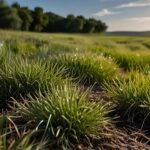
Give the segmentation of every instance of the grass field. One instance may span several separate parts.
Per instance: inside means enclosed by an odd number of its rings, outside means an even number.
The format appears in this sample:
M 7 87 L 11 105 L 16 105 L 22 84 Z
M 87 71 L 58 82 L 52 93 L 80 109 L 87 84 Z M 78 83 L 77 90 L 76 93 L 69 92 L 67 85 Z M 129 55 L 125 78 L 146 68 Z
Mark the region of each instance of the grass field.
M 34 149 L 38 150 L 49 149 L 75 149 L 79 150 L 86 149 L 131 149 L 135 150 L 140 149 L 150 149 L 150 56 L 150 37 L 141 37 L 115 36 L 96 34 L 52 34 L 4 31 L 0 30 L 0 123 L 0 149 L 5 150 L 30 150 Z

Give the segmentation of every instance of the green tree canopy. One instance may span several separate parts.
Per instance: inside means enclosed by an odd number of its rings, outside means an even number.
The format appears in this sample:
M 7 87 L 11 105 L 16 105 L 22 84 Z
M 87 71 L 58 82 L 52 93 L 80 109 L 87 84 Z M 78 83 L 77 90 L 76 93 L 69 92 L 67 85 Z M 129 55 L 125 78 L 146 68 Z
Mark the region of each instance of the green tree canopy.
M 87 19 L 85 17 L 81 16 L 77 16 L 77 17 L 71 14 L 66 17 L 63 17 L 54 13 L 50 12 L 44 12 L 43 8 L 39 7 L 35 7 L 34 10 L 31 10 L 27 7 L 21 7 L 19 3 L 15 2 L 10 7 L 4 0 L 0 0 L 0 28 L 11 29 L 17 29 L 27 31 L 48 32 L 66 32 L 81 33 L 79 32 L 90 33 L 97 32 L 97 33 L 101 32 L 106 31 L 107 27 L 107 25 L 103 22 L 101 20 L 97 20 L 93 18 Z
M 40 7 L 36 7 L 32 13 L 33 19 L 32 25 L 31 26 L 31 30 L 40 32 L 41 31 L 42 31 L 45 26 L 46 26 L 48 22 L 48 18 L 46 14 L 44 14 L 43 9 Z
M 96 20 L 95 21 L 92 17 L 91 19 L 86 20 L 83 31 L 84 32 L 90 33 L 95 32 Z
M 72 32 L 81 32 L 83 30 L 84 24 L 84 20 L 83 20 L 79 18 L 74 18 L 76 19 L 73 19 L 71 23 L 70 30 Z
M 15 8 L 11 8 L 13 7 L 8 6 L 2 1 L 0 1 L 0 26 L 1 28 L 10 29 L 20 29 L 22 21 L 21 20 L 17 14 L 17 9 Z
M 31 24 L 33 20 L 31 13 L 31 11 L 26 7 L 20 7 L 20 5 L 19 4 L 15 2 L 15 3 L 12 4 L 12 7 L 17 9 L 17 12 L 19 13 L 17 13 L 21 20 L 22 20 L 21 29 L 21 30 L 26 31 L 28 31 Z

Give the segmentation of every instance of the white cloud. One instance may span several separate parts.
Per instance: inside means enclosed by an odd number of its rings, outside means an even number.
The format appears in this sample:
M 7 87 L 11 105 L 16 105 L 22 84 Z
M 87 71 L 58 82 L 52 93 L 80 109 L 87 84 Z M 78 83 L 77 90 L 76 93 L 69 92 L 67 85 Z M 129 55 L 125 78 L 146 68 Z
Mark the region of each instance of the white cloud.
M 118 21 L 113 21 L 107 22 L 107 23 L 109 27 L 109 29 L 107 30 L 112 31 L 150 31 L 150 25 L 149 27 L 150 21 L 150 17 L 132 17 L 134 18 L 120 19 L 116 20 Z
M 128 21 L 138 23 L 149 23 L 150 21 L 150 17 L 134 17 L 132 18 L 124 19 L 124 21 Z
M 127 8 L 140 7 L 145 7 L 150 6 L 150 0 L 139 0 L 141 1 L 127 3 L 126 4 L 122 4 L 116 7 L 117 8 Z
M 102 9 L 102 10 L 94 14 L 94 16 L 101 17 L 106 16 L 115 15 L 119 13 L 117 12 L 113 12 L 107 9 Z

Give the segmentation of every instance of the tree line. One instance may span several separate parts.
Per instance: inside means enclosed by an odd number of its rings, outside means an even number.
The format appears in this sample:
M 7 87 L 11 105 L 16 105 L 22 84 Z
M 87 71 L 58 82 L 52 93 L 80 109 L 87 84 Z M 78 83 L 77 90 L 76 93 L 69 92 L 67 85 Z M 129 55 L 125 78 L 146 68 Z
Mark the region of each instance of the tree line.
M 11 6 L 7 4 L 4 0 L 0 0 L 0 28 L 5 29 L 9 29 L 26 31 L 45 32 L 58 32 L 77 33 L 97 33 L 105 31 L 107 29 L 107 25 L 103 22 L 101 20 L 97 20 L 93 18 L 88 19 L 83 16 L 79 16 L 69 15 L 66 17 L 61 16 L 56 14 L 52 12 L 44 12 L 43 8 L 39 7 L 35 7 L 34 10 L 29 9 L 28 7 L 24 7 L 20 6 L 18 2 L 13 3 Z

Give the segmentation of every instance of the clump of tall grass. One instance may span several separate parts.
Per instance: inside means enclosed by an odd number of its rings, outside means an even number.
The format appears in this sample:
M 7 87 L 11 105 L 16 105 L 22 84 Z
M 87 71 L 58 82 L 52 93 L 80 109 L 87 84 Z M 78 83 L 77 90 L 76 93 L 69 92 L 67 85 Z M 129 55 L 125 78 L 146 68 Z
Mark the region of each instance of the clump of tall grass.
M 125 54 L 117 54 L 114 56 L 112 57 L 114 57 L 116 61 L 120 66 L 121 67 L 128 71 L 135 70 L 143 71 L 146 67 L 150 66 L 150 56 L 146 55 L 142 55 L 137 53 L 138 54 L 127 53 Z
M 17 55 L 20 53 L 19 51 L 18 45 L 16 42 L 15 44 L 13 40 L 7 40 L 5 41 L 0 42 L 0 65 L 1 69 L 4 65 L 4 64 L 11 63 L 11 62 L 15 57 L 15 59 L 20 57 L 22 55 Z M 21 52 L 21 48 L 20 50 Z
M 142 43 L 146 48 L 150 49 L 150 43 L 145 41 Z
M 122 111 L 125 116 L 128 116 L 128 118 L 130 121 L 140 115 L 144 116 L 140 118 L 140 119 L 144 119 L 143 117 L 147 117 L 145 116 L 148 115 L 150 111 L 150 75 L 146 75 L 138 72 L 132 71 L 127 77 L 114 79 L 112 83 L 107 82 L 107 83 L 104 84 L 104 86 L 108 96 L 114 101 L 117 106 L 118 109 Z
M 41 150 L 46 149 L 46 141 L 42 143 L 33 143 L 30 141 L 32 137 L 30 134 L 20 138 L 18 136 L 18 139 L 13 137 L 15 139 L 11 139 L 12 140 L 11 142 L 9 141 L 10 142 L 6 141 L 10 139 L 6 139 L 8 138 L 6 137 L 10 135 L 6 135 L 7 133 L 4 134 L 4 135 L 0 135 L 0 149 L 3 150 L 34 150 L 32 149 L 37 150 Z
M 2 66 L 2 62 L 3 63 L 5 59 L 3 58 L 5 58 L 5 54 L 3 50 L 3 46 L 1 46 L 0 49 L 0 66 Z
M 62 44 L 57 44 L 59 43 L 55 44 L 54 43 L 52 44 L 53 43 L 49 44 L 48 51 L 47 53 L 50 54 L 55 54 L 66 53 L 73 52 L 74 48 L 70 46 L 71 47 L 67 46 L 66 46 Z
M 53 87 L 52 91 L 45 96 L 42 96 L 35 99 L 31 97 L 30 96 L 30 101 L 29 101 L 25 103 L 17 103 L 16 114 L 16 115 L 21 117 L 21 118 L 27 122 L 29 121 L 33 121 L 32 125 L 38 126 L 37 130 L 44 133 L 44 134 L 52 139 L 58 140 L 59 142 L 64 144 L 65 141 L 71 142 L 73 140 L 79 140 L 82 136 L 95 134 L 96 135 L 100 135 L 102 132 L 105 126 L 108 124 L 109 120 L 106 116 L 106 115 L 108 111 L 104 105 L 97 103 L 93 102 L 89 102 L 87 99 L 87 92 L 83 93 L 80 92 L 80 89 L 68 82 L 67 83 Z
M 46 45 L 37 49 L 36 52 L 31 55 L 31 57 L 37 59 L 37 58 L 43 60 L 49 60 L 49 57 L 51 57 L 62 54 L 67 53 L 67 54 L 69 53 L 73 53 L 73 51 L 75 48 L 67 46 L 66 46 L 59 44 L 50 43 L 49 45 Z
M 117 50 L 109 50 L 101 49 L 97 49 L 94 51 L 99 52 L 97 51 L 102 52 L 100 53 L 106 57 L 110 57 L 122 68 L 127 71 L 135 70 L 142 71 L 143 71 L 150 66 L 150 56 L 148 52 L 144 52 L 146 53 L 140 51 L 132 52 L 127 50 L 125 51 L 119 50 L 121 51 Z
M 41 150 L 45 147 L 46 143 L 46 138 L 45 141 L 40 141 L 37 143 L 32 139 L 33 133 L 27 132 L 20 133 L 19 130 L 12 120 L 10 122 L 8 118 L 8 116 L 2 115 L 0 117 L 0 149 L 3 150 L 30 150 L 34 149 L 37 150 Z M 13 124 L 10 123 L 13 122 Z M 14 127 L 11 126 L 14 125 Z
M 11 53 L 18 54 L 27 55 L 32 53 L 36 51 L 36 48 L 33 42 L 31 45 L 31 43 L 23 41 L 24 40 L 19 40 L 21 41 L 17 40 L 8 39 L 4 42 L 4 46 L 7 51 Z
M 93 84 L 97 83 L 96 84 L 100 85 L 106 80 L 110 80 L 116 75 L 117 65 L 110 59 L 106 59 L 105 57 L 99 56 L 94 55 L 90 53 L 89 55 L 83 55 L 82 53 L 80 54 L 62 55 L 61 55 L 55 58 L 57 59 L 52 58 L 52 61 L 56 62 L 60 65 L 64 66 L 64 67 L 66 70 L 66 74 L 76 79 L 82 83 L 89 85 Z
M 2 68 L 3 63 L 10 60 L 10 54 L 6 48 L 5 50 L 5 45 L 4 41 L 1 41 L 0 44 L 0 65 Z
M 5 150 L 6 146 L 6 139 L 7 125 L 7 119 L 5 115 L 1 115 L 0 118 L 0 148 L 1 150 Z
M 46 91 L 49 91 L 51 87 L 51 84 L 58 83 L 62 82 L 61 74 L 63 70 L 61 67 L 56 67 L 56 65 L 47 64 L 47 65 L 43 63 L 40 61 L 32 61 L 20 59 L 16 59 L 10 63 L 5 63 L 3 69 L 0 69 L 0 98 L 1 102 L 0 105 L 1 109 L 3 105 L 4 104 L 8 101 L 10 97 L 12 97 L 16 99 L 19 99 L 28 95 L 29 94 L 33 95 L 37 93 L 35 92 L 41 91 L 42 93 L 46 93 Z

